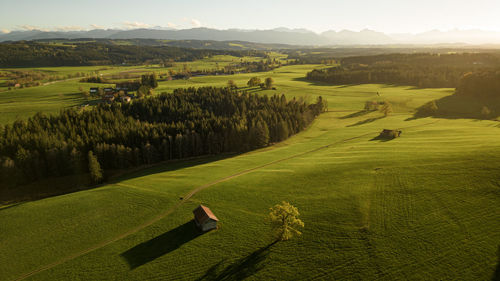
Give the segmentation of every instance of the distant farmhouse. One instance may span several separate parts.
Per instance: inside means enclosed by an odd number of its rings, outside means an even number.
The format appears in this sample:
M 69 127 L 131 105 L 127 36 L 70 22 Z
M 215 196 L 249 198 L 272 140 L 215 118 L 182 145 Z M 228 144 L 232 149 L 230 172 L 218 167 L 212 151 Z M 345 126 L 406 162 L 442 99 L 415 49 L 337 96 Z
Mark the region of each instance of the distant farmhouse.
M 194 219 L 196 224 L 198 228 L 205 232 L 217 228 L 217 222 L 219 221 L 218 219 L 208 207 L 201 205 L 194 210 L 193 209 Z
M 102 98 L 103 102 L 111 103 L 116 100 L 118 100 L 122 102 L 129 102 L 134 98 L 134 94 L 128 94 L 128 92 L 129 88 L 123 86 L 119 87 L 117 86 L 116 88 L 112 88 L 108 87 L 102 89 L 102 94 L 103 92 Z M 90 88 L 89 93 L 92 95 L 99 95 L 100 93 L 100 89 L 93 87 L 95 88 Z

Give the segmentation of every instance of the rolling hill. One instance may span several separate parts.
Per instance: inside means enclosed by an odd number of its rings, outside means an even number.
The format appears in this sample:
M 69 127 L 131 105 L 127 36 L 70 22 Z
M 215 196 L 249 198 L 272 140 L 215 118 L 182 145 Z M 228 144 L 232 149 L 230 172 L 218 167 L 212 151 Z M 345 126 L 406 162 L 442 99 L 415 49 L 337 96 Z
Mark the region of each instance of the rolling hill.
M 416 108 L 432 100 L 452 95 L 454 89 L 420 89 L 382 85 L 331 86 L 303 81 L 302 76 L 316 66 L 299 65 L 284 67 L 258 76 L 275 78 L 277 90 L 289 97 L 313 98 L 318 95 L 328 98 L 330 111 L 321 115 L 307 130 L 281 143 L 245 154 L 201 158 L 156 166 L 129 174 L 98 188 L 1 208 L 0 271 L 4 280 L 93 280 L 97 279 L 146 280 L 295 280 L 300 279 L 375 280 L 496 280 L 499 271 L 500 211 L 499 181 L 500 129 L 498 122 L 462 119 L 412 118 Z M 305 224 L 302 237 L 275 244 L 267 217 L 270 207 L 284 200 L 296 205 Z M 192 224 L 192 210 L 199 204 L 208 205 L 220 220 L 219 229 L 200 236 Z M 181 87 L 226 85 L 228 77 L 197 77 L 189 80 L 162 82 L 158 91 L 168 91 Z M 366 100 L 386 99 L 393 104 L 394 113 L 386 118 L 377 112 L 368 113 L 361 111 Z M 403 130 L 402 137 L 389 141 L 377 141 L 376 137 L 383 128 Z M 241 86 L 254 74 L 241 74 L 230 77 Z M 261 95 L 275 91 L 261 91 Z

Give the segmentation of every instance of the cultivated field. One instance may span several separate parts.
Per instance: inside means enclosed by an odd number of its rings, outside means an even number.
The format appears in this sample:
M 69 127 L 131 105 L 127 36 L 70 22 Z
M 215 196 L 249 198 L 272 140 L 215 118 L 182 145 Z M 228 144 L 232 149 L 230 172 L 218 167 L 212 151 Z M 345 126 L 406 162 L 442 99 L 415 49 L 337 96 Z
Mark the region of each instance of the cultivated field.
M 278 91 L 259 91 L 264 94 L 283 93 L 290 97 L 303 97 L 313 100 L 318 94 L 328 99 L 330 111 L 321 115 L 309 129 L 279 144 L 245 154 L 203 158 L 154 167 L 134 173 L 98 188 L 22 204 L 3 207 L 0 211 L 0 280 L 59 280 L 239 280 L 247 277 L 252 280 L 492 280 L 500 273 L 500 122 L 463 119 L 412 118 L 414 109 L 429 101 L 453 94 L 453 89 L 419 89 L 381 85 L 331 86 L 307 82 L 302 79 L 306 72 L 318 66 L 286 66 L 269 73 L 193 78 L 189 80 L 162 82 L 156 92 L 169 91 L 177 87 L 225 85 L 230 78 L 242 87 L 251 76 L 274 77 Z M 298 207 L 305 225 L 302 236 L 287 242 L 274 243 L 267 216 L 270 207 L 282 201 L 288 201 Z M 78 97 L 33 93 L 19 104 L 20 97 L 12 97 L 12 113 L 28 109 L 34 98 L 48 101 L 47 112 L 79 103 Z M 193 228 L 191 211 L 200 203 L 209 206 L 220 220 L 219 230 L 200 235 Z M 367 100 L 390 100 L 395 112 L 386 118 L 379 112 L 365 113 L 361 110 Z M 402 137 L 389 141 L 373 140 L 383 128 L 403 130 Z M 67 92 L 76 85 L 69 81 L 43 87 L 60 87 L 59 92 Z M 0 104 L 2 115 L 8 107 L 4 99 Z M 0 122 L 12 121 L 11 115 Z

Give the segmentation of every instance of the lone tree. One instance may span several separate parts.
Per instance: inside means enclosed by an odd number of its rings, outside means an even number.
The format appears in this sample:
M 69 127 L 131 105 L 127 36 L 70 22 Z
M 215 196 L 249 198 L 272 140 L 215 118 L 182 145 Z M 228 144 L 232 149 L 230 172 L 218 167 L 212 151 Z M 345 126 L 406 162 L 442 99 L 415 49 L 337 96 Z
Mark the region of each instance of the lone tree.
M 248 86 L 251 87 L 259 86 L 262 83 L 260 78 L 256 77 L 252 77 L 247 83 Z
M 228 88 L 235 89 L 237 89 L 238 88 L 234 80 L 229 80 L 227 83 Z
M 96 157 L 91 150 L 88 153 L 88 157 L 90 177 L 92 181 L 92 183 L 96 183 L 96 184 L 101 182 L 103 178 L 102 171 L 99 163 Z
M 298 218 L 299 214 L 298 209 L 287 202 L 284 201 L 280 204 L 276 204 L 274 207 L 270 208 L 271 211 L 269 215 L 272 223 L 274 227 L 279 241 L 283 241 L 291 239 L 295 235 L 299 235 L 303 234 L 297 229 L 304 227 L 304 223 Z
M 385 118 L 386 117 L 391 113 L 394 111 L 393 110 L 391 103 L 390 104 L 387 100 L 386 103 L 385 101 L 382 107 L 381 106 L 380 112 L 384 114 Z
M 265 85 L 266 89 L 272 89 L 274 82 L 273 78 L 269 77 L 265 79 Z

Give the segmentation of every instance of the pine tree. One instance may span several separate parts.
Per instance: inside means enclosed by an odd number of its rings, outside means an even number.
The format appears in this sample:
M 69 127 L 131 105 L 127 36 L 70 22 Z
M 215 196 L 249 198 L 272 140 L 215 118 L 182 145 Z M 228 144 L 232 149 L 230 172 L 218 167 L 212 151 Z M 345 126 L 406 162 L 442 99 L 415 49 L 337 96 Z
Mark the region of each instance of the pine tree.
M 251 129 L 250 133 L 251 141 L 251 145 L 256 148 L 261 147 L 267 146 L 269 142 L 269 129 L 266 123 L 262 121 L 258 121 Z
M 92 151 L 88 151 L 88 160 L 90 176 L 92 183 L 96 184 L 102 182 L 103 178 L 102 171 L 98 160 L 94 155 Z

